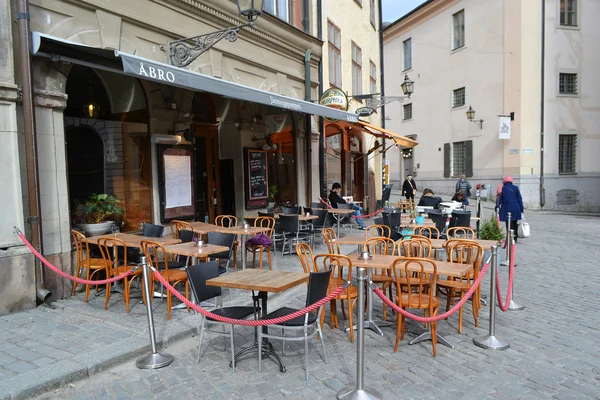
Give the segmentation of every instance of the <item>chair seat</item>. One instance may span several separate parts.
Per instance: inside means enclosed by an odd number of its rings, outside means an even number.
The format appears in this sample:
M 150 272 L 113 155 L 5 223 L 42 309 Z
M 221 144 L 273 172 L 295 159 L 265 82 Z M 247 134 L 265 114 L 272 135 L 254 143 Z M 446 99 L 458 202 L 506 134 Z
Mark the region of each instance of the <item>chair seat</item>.
M 170 261 L 169 263 L 168 261 L 169 270 L 175 270 L 183 268 L 187 267 L 186 266 L 184 262 L 176 261 Z M 156 263 L 158 270 L 163 270 L 165 269 L 165 265 L 164 260 L 160 262 Z
M 311 234 L 305 231 L 299 231 L 298 235 L 295 234 L 297 233 L 287 233 L 283 236 L 288 239 L 295 239 L 297 235 L 298 237 L 299 238 L 309 238 L 310 235 Z
M 401 306 L 408 308 L 430 308 L 429 301 L 429 295 L 425 294 L 411 294 L 409 302 L 409 294 L 403 294 L 401 298 Z M 436 308 L 440 306 L 441 302 L 440 298 L 433 296 L 433 302 L 432 307 Z
M 169 281 L 172 282 L 180 281 L 184 281 L 188 279 L 187 274 L 185 270 L 169 270 L 168 277 L 169 275 Z M 164 278 L 166 275 L 166 271 L 160 271 L 161 274 Z
M 116 275 L 120 275 L 125 273 L 133 269 L 133 267 L 131 266 L 118 266 L 115 268 L 113 268 L 113 272 L 117 273 L 116 274 Z M 142 273 L 142 269 L 141 268 L 132 273 L 133 276 L 139 275 Z
M 235 306 L 233 307 L 227 307 L 216 309 L 211 311 L 212 313 L 223 317 L 235 319 L 242 319 L 254 314 L 255 310 L 253 306 Z M 207 317 L 208 320 L 212 321 L 216 321 L 214 318 Z
M 247 244 L 246 246 L 246 250 L 251 252 L 255 252 L 260 250 L 263 249 L 268 249 L 272 246 L 270 245 L 265 245 L 251 244 Z
M 456 290 L 469 290 L 472 286 L 472 284 L 467 282 L 461 281 L 455 280 L 457 281 L 449 280 L 438 280 L 437 282 L 437 286 L 441 288 L 448 288 Z
M 286 307 L 283 307 L 279 309 L 272 312 L 265 316 L 260 318 L 262 320 L 283 317 L 295 312 L 299 310 L 298 309 Z M 294 319 L 281 323 L 275 325 L 283 326 L 304 326 L 305 316 L 303 315 Z M 317 313 L 308 313 L 308 324 L 312 324 L 316 321 L 317 317 Z
M 89 265 L 91 269 L 103 269 L 107 267 L 105 260 L 102 258 L 90 258 L 89 261 Z
M 376 283 L 388 282 L 392 282 L 392 277 L 385 275 L 376 275 L 372 276 L 372 281 Z

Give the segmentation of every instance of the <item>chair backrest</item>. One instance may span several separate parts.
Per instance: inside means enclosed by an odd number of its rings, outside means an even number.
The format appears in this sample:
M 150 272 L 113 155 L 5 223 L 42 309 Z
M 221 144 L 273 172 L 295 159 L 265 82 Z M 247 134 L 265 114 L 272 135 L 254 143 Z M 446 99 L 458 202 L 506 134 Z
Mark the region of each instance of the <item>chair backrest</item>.
M 477 277 L 479 268 L 481 265 L 483 258 L 484 250 L 482 246 L 475 241 L 467 240 L 458 240 L 449 240 L 447 243 L 446 249 L 448 257 L 448 261 L 458 263 L 473 265 Z
M 322 230 L 322 234 L 325 242 L 328 248 L 328 253 L 333 254 L 340 254 L 340 246 L 336 243 L 337 237 L 336 231 L 334 229 L 330 228 L 325 228 Z
M 266 216 L 263 216 L 255 218 L 254 223 L 254 227 L 268 228 L 269 229 L 264 232 L 263 233 L 268 236 L 272 239 L 273 233 L 275 226 L 276 222 L 274 217 Z
M 393 230 L 397 230 L 398 228 L 401 224 L 401 213 L 389 213 L 388 215 L 387 213 L 388 221 L 388 226 Z
M 353 205 L 348 203 L 338 203 L 337 206 L 338 209 L 353 209 Z
M 372 237 L 365 240 L 364 246 L 371 254 L 384 255 L 396 255 L 396 243 L 391 239 L 387 237 Z
M 272 212 L 263 212 L 259 211 L 258 214 L 258 216 L 260 216 L 273 217 L 274 219 L 274 213 Z
M 161 225 L 145 223 L 143 225 L 143 231 L 142 235 L 146 237 L 153 237 L 158 238 L 163 236 L 164 231 L 165 227 Z
M 303 207 L 303 212 L 304 214 L 308 213 L 312 214 L 312 208 L 308 207 Z
M 393 207 L 387 207 L 382 211 L 389 214 L 390 213 L 401 213 L 402 211 L 402 209 L 401 208 Z
M 162 263 L 164 274 L 164 278 L 169 282 L 169 266 L 168 255 L 165 250 L 162 244 L 157 242 L 142 240 L 140 246 L 148 264 L 148 265 L 156 270 L 159 270 L 159 263 Z
M 374 224 L 377 225 L 386 225 L 383 216 L 379 217 L 377 217 L 373 219 Z
M 377 236 L 385 237 L 389 238 L 391 234 L 391 229 L 389 226 L 381 224 L 373 224 L 375 225 L 371 225 L 367 226 L 365 233 L 366 237 L 379 237 Z
M 236 217 L 232 215 L 220 215 L 215 218 L 215 225 L 227 228 L 230 227 L 237 226 L 237 217 Z
M 77 266 L 84 266 L 88 263 L 90 258 L 90 254 L 89 243 L 86 238 L 85 235 L 78 231 L 74 230 L 71 231 L 76 250 L 77 262 Z
M 178 237 L 181 241 L 181 242 L 185 243 L 193 241 L 193 240 L 195 236 L 195 233 L 192 228 L 192 230 L 180 229 L 178 232 Z
M 306 306 L 311 305 L 317 302 L 326 297 L 330 279 L 331 275 L 331 269 L 319 272 L 311 272 L 309 277 L 308 286 L 307 296 L 306 301 Z
M 178 220 L 174 220 L 170 222 L 170 226 L 171 232 L 173 238 L 176 239 L 180 238 L 179 235 L 179 231 L 183 229 L 189 231 L 193 231 L 193 226 L 189 223 L 185 221 Z
M 382 204 L 383 204 L 390 199 L 393 184 L 386 184 L 385 186 L 384 184 L 382 195 Z
M 283 214 L 290 215 L 295 215 L 300 214 L 301 210 L 299 209 L 302 207 L 296 206 L 292 207 L 288 206 L 283 206 L 281 207 L 281 211 Z
M 214 232 L 208 232 L 208 244 L 221 245 L 229 248 L 229 250 L 219 253 L 211 254 L 210 257 L 213 258 L 228 260 L 231 258 L 232 253 L 236 235 L 228 233 Z
M 314 257 L 312 249 L 308 243 L 298 243 L 296 246 L 296 253 L 300 261 L 302 266 L 305 273 L 309 273 L 315 269 L 314 264 Z
M 402 247 L 404 257 L 410 257 L 427 258 L 432 255 L 432 247 L 431 242 L 427 239 L 423 237 L 417 237 L 415 238 L 411 237 L 410 239 L 401 241 L 400 244 Z
M 324 226 L 328 213 L 329 212 L 325 209 L 318 208 L 318 209 L 313 208 L 312 210 L 312 214 L 318 217 L 318 219 L 312 221 L 314 227 L 315 227 L 319 228 Z
M 348 280 L 352 280 L 352 264 L 351 259 L 347 256 L 339 254 L 319 254 L 314 257 L 315 270 L 318 272 L 322 272 L 331 269 L 330 283 L 336 288 L 344 284 Z
M 415 235 L 419 235 L 434 239 L 440 238 L 440 232 L 437 227 L 425 226 L 418 226 L 420 227 L 416 227 L 414 231 Z
M 469 227 L 455 226 L 451 228 L 448 228 L 447 233 L 447 238 L 475 239 L 475 231 L 471 228 Z
M 195 301 L 198 305 L 202 302 L 221 295 L 221 288 L 217 286 L 210 286 L 206 284 L 206 281 L 219 276 L 218 261 L 209 261 L 209 262 L 193 265 L 186 268 L 189 283 L 194 295 Z
M 127 252 L 125 251 L 121 252 L 113 250 L 120 247 L 124 249 L 127 247 L 123 240 L 113 237 L 105 237 L 103 238 L 99 238 L 97 243 L 102 257 L 107 268 L 108 276 L 116 276 L 116 268 L 120 266 L 128 266 L 127 257 Z
M 433 297 L 435 290 L 432 290 L 435 284 L 435 280 L 437 275 L 437 264 L 432 260 L 423 258 L 399 257 L 393 262 L 393 273 L 395 278 L 397 293 L 403 293 L 407 298 L 407 302 L 401 304 L 411 304 L 411 307 L 422 308 L 426 305 L 432 312 L 433 306 Z M 398 296 L 402 301 L 403 296 Z
M 456 227 L 470 227 L 471 212 L 469 211 L 453 210 L 451 216 L 450 222 L 449 224 L 449 228 Z
M 309 206 L 313 209 L 326 209 L 327 207 L 324 203 L 320 202 L 311 202 L 311 206 Z
M 434 222 L 439 232 L 442 232 L 445 228 L 446 220 L 446 216 L 441 213 L 441 210 L 438 214 L 438 212 L 430 212 L 428 213 L 428 217 Z
M 299 229 L 299 216 L 295 214 L 293 215 L 286 215 L 280 214 L 279 217 L 280 224 L 280 228 L 283 232 L 290 233 L 297 233 Z

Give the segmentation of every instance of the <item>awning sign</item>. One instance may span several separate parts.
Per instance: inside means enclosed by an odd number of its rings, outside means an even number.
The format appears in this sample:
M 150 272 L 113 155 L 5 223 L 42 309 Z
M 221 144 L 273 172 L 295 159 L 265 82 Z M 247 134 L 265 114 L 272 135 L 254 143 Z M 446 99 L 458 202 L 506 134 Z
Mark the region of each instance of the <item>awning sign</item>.
M 324 92 L 320 99 L 319 103 L 324 106 L 336 109 L 343 111 L 347 111 L 348 107 L 348 100 L 346 95 L 343 91 L 336 87 L 332 87 Z M 324 118 L 328 120 L 333 122 L 337 122 L 337 119 Z
M 511 121 L 510 116 L 500 116 L 499 119 L 499 139 L 503 139 L 506 140 L 511 138 Z

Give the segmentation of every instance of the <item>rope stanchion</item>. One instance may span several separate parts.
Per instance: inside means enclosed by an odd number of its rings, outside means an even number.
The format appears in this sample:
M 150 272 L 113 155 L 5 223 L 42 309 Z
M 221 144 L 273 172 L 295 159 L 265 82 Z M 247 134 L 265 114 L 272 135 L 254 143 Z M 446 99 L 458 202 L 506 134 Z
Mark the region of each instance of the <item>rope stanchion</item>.
M 509 211 L 507 214 L 507 223 L 506 238 L 504 242 L 504 249 L 506 249 L 506 253 L 505 258 L 500 264 L 502 266 L 509 266 L 510 254 L 510 247 L 509 243 L 512 243 L 513 236 L 512 235 L 512 230 L 510 230 L 511 222 L 511 214 Z
M 158 271 L 153 271 L 156 278 L 159 281 L 178 299 L 197 312 L 207 317 L 220 322 L 237 325 L 250 326 L 261 326 L 277 324 L 292 320 L 316 309 L 328 302 L 332 300 L 348 287 L 350 283 L 348 282 L 341 286 L 319 301 L 293 313 L 281 317 L 262 320 L 255 320 L 235 319 L 221 316 L 205 310 L 189 300 L 166 281 Z
M 510 248 L 509 263 L 514 275 L 515 257 L 515 251 L 516 247 L 514 241 L 514 234 L 513 230 L 510 230 L 510 237 L 511 243 Z M 508 310 L 513 311 L 523 310 L 525 307 L 519 304 L 514 301 L 514 285 L 513 283 L 511 294 L 510 302 L 509 303 Z
M 488 335 L 480 336 L 473 338 L 473 343 L 478 346 L 486 349 L 499 350 L 503 350 L 509 348 L 510 344 L 501 340 L 495 336 L 495 312 L 496 312 L 494 291 L 496 287 L 497 259 L 498 253 L 497 254 L 498 246 L 491 246 L 491 268 L 492 268 L 490 280 L 490 303 L 489 330 Z
M 500 309 L 504 312 L 508 311 L 512 300 L 512 296 L 514 276 L 514 243 L 513 245 L 513 249 L 511 253 L 510 265 L 509 270 L 509 276 L 508 287 L 507 291 L 506 302 L 502 302 L 500 279 L 498 270 L 496 270 L 496 290 L 498 305 Z
M 41 262 L 47 267 L 62 277 L 81 284 L 86 285 L 103 285 L 117 281 L 122 279 L 134 273 L 136 270 L 130 270 L 120 275 L 108 279 L 100 280 L 88 280 L 76 277 L 64 272 L 52 264 L 41 254 L 34 248 L 21 231 L 17 228 L 17 234 L 20 239 Z

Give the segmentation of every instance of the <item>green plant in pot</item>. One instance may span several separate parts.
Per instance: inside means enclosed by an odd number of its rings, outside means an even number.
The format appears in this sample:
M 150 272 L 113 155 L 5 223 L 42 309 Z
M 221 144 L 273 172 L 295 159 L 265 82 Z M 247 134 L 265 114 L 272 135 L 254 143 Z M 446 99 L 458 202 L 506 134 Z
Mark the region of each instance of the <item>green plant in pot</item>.
M 91 236 L 104 234 L 110 230 L 113 225 L 119 226 L 122 221 L 123 209 L 120 205 L 120 200 L 111 195 L 104 193 L 90 195 L 86 201 L 78 206 L 78 212 L 82 217 L 83 221 L 81 227 L 87 235 Z
M 278 193 L 278 189 L 276 185 L 270 185 L 269 188 L 269 195 L 268 193 L 269 204 L 268 204 L 271 209 L 275 206 L 276 202 L 276 197 Z
M 489 217 L 491 218 L 486 219 L 480 227 L 479 234 L 479 239 L 488 240 L 494 240 L 498 241 L 504 238 L 504 235 L 498 224 L 497 220 L 493 217 Z

